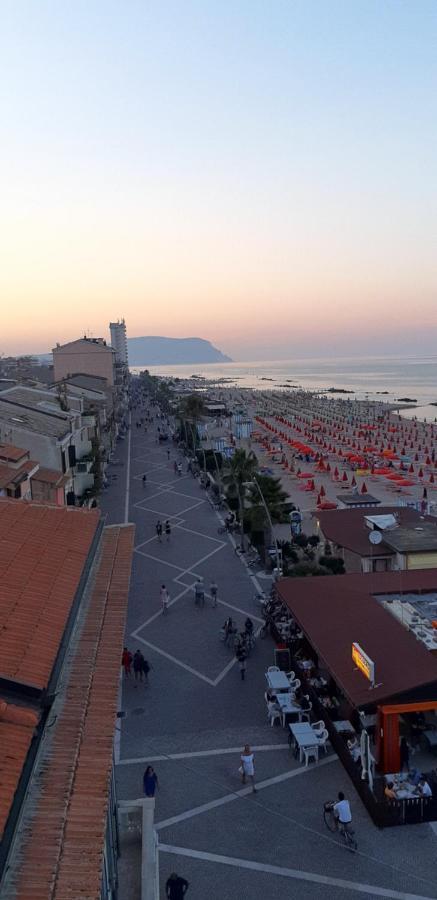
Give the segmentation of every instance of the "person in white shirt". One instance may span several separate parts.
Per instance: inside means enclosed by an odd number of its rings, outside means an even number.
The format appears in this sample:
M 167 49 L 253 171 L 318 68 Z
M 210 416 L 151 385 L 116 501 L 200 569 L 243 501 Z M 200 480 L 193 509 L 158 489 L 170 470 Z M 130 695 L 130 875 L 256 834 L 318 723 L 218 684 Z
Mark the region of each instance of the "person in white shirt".
M 252 788 L 253 792 L 256 792 L 255 782 L 254 781 L 254 755 L 250 748 L 250 745 L 246 744 L 240 758 L 241 762 L 240 771 L 243 785 L 246 783 L 246 776 L 252 781 Z
M 350 824 L 352 820 L 352 816 L 349 801 L 345 799 L 344 793 L 340 792 L 338 794 L 338 801 L 334 805 L 334 812 L 338 820 L 341 825 L 345 825 Z
M 421 779 L 418 786 L 418 789 L 422 797 L 432 797 L 432 791 L 430 786 L 426 780 L 425 779 Z
M 160 597 L 162 608 L 162 614 L 166 614 L 168 609 L 170 597 L 168 591 L 163 583 L 160 590 Z

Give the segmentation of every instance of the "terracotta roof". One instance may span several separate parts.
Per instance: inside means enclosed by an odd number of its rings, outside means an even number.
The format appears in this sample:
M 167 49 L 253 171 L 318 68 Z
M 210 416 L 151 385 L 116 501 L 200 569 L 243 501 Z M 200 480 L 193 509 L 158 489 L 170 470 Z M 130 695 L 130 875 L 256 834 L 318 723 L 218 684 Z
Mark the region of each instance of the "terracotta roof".
M 437 570 L 404 571 L 400 582 L 400 572 L 281 579 L 279 583 L 279 593 L 320 658 L 325 663 L 343 692 L 355 706 L 366 706 L 431 684 L 435 686 L 435 696 L 437 700 L 437 659 L 375 598 L 377 594 L 400 594 L 400 587 L 404 594 L 437 591 Z M 370 691 L 369 684 L 361 673 L 355 669 L 351 657 L 352 642 L 357 642 L 374 662 L 377 686 Z
M 17 469 L 0 463 L 0 489 L 5 489 L 10 485 L 17 484 L 24 480 L 31 472 L 38 468 L 38 463 L 34 461 L 29 460 Z
M 43 467 L 39 467 L 38 472 L 33 476 L 33 480 L 51 484 L 58 486 L 62 486 L 70 480 L 70 477 L 63 474 L 62 471 Z
M 32 710 L 18 706 L 7 704 L 0 696 L 0 839 L 3 834 L 4 828 L 29 748 L 35 728 L 38 722 L 38 715 Z
M 98 510 L 90 510 L 52 507 L 0 498 L 0 676 L 42 688 L 47 685 L 72 604 L 99 520 Z
M 388 556 L 393 554 L 394 550 L 383 541 L 378 545 L 371 545 L 369 539 L 370 529 L 366 526 L 365 518 L 374 514 L 369 509 L 356 508 L 325 511 L 319 511 L 313 514 L 320 524 L 321 531 L 326 539 L 363 557 L 372 556 Z M 380 516 L 396 514 L 400 525 L 420 524 L 421 516 L 416 510 L 408 507 L 379 506 L 375 515 Z M 430 522 L 432 517 L 425 517 Z M 431 520 L 435 523 L 436 519 Z
M 24 457 L 29 456 L 29 451 L 15 446 L 10 444 L 0 444 L 0 459 L 6 461 L 13 462 L 17 462 Z
M 55 724 L 48 738 L 35 789 L 35 802 L 29 803 L 22 820 L 22 828 L 16 843 L 16 854 L 10 862 L 3 897 L 18 900 L 60 900 L 73 899 L 100 900 L 103 853 L 113 756 L 113 740 L 117 708 L 121 655 L 123 643 L 134 535 L 134 526 L 106 528 L 103 533 L 101 556 L 86 617 L 72 659 Z

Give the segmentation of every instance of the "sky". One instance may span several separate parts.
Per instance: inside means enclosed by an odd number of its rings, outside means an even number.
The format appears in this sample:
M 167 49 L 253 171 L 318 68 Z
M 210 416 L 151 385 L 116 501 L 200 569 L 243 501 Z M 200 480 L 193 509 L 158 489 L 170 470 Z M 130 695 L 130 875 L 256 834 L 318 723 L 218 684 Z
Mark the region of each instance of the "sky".
M 124 315 L 129 335 L 199 336 L 207 339 L 237 360 L 381 353 L 437 352 L 437 3 L 433 0 L 180 0 L 76 0 L 71 4 L 54 0 L 4 0 L 0 33 L 0 353 L 41 352 L 84 333 L 107 336 L 109 321 Z

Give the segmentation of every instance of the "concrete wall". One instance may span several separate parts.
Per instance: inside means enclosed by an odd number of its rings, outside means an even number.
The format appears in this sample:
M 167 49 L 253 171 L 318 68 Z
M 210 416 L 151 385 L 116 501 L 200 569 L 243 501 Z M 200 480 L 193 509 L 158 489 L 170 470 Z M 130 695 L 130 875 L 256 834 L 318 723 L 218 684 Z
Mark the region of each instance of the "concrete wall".
M 108 380 L 108 385 L 113 386 L 115 381 L 114 362 L 114 355 L 112 349 L 103 345 L 97 345 L 91 341 L 79 341 L 76 345 L 69 345 L 53 348 L 54 374 L 56 382 L 71 375 L 82 373 L 104 377 Z

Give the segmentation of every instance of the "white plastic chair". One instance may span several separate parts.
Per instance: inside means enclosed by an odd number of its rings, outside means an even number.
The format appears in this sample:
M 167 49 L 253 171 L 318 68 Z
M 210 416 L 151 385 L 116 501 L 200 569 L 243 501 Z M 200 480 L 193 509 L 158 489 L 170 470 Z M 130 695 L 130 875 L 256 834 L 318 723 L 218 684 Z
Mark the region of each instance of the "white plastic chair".
M 319 747 L 323 747 L 325 754 L 328 752 L 329 734 L 327 729 L 324 729 L 322 733 L 318 738 L 318 745 Z
M 305 766 L 308 766 L 310 760 L 312 757 L 317 764 L 318 760 L 318 747 L 307 747 L 303 748 L 303 752 L 305 760 Z
M 278 719 L 282 722 L 282 714 L 280 709 L 278 708 L 277 710 L 273 710 L 267 713 L 270 721 L 271 727 L 273 727 L 275 721 Z
M 295 672 L 293 671 L 291 671 L 286 673 L 286 676 L 290 682 L 294 680 L 295 678 Z
M 300 679 L 297 678 L 292 681 L 290 681 L 290 688 L 292 691 L 296 691 L 301 685 L 301 683 Z
M 280 670 L 278 666 L 269 666 L 267 670 L 268 673 L 273 672 L 279 672 Z
M 300 721 L 302 722 L 307 721 L 309 724 L 310 720 L 310 715 L 312 708 L 312 702 L 310 701 L 309 700 L 307 710 L 301 712 L 300 717 Z
M 320 720 L 320 721 L 313 723 L 311 727 L 316 732 L 323 732 L 326 728 L 324 720 Z

